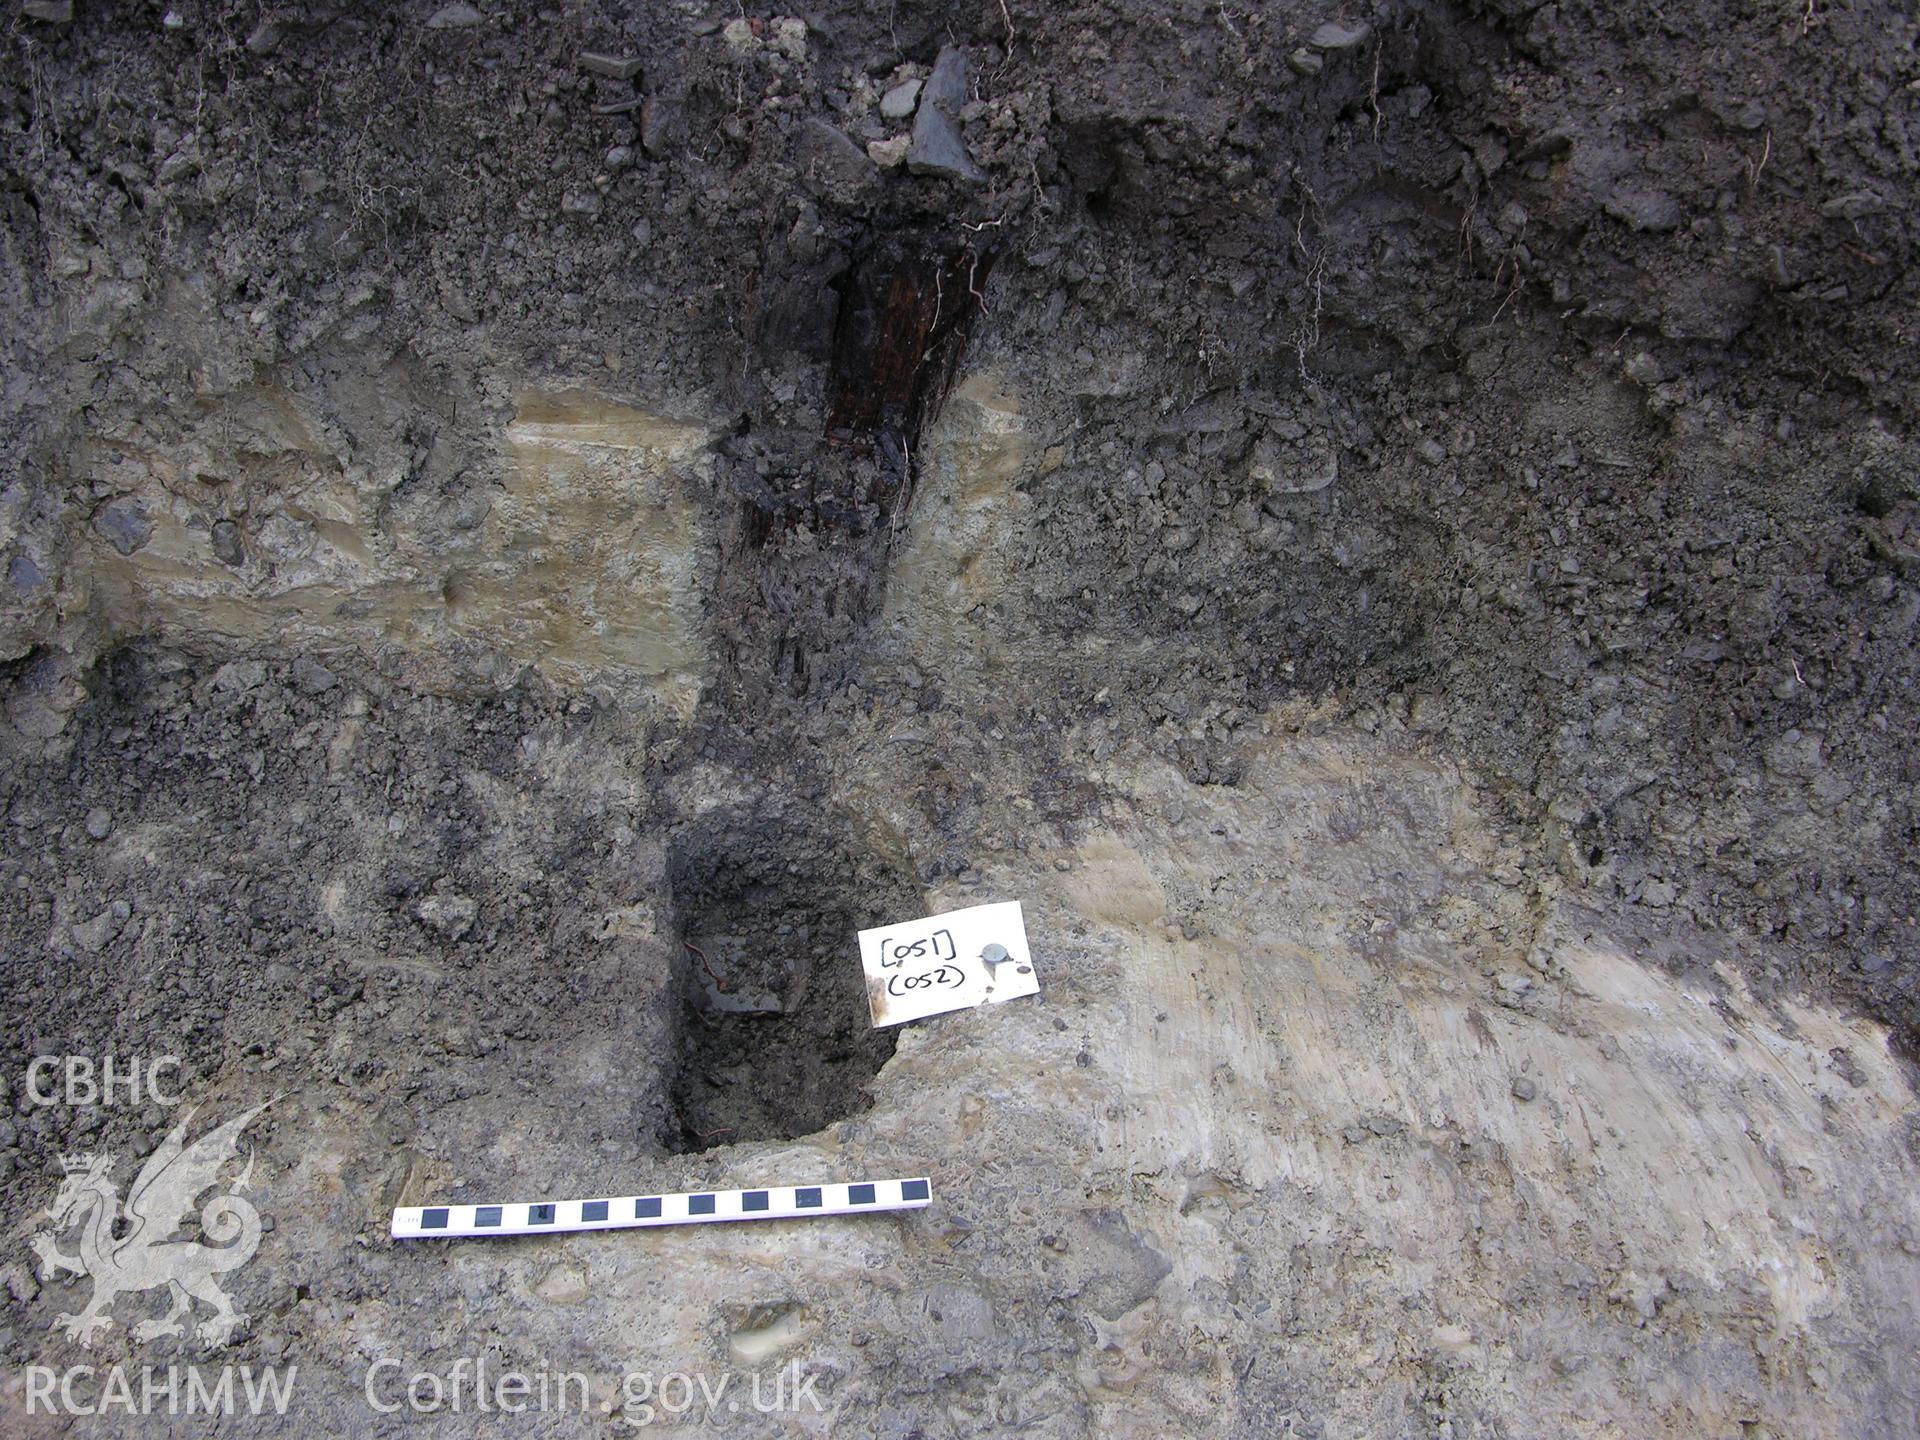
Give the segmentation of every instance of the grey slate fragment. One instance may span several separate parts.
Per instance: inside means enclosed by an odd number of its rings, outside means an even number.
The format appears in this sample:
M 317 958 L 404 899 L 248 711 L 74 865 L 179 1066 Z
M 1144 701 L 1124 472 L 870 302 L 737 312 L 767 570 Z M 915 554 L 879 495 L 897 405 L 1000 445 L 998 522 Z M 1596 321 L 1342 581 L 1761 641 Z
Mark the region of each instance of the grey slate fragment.
M 972 160 L 953 118 L 966 102 L 966 60 L 957 49 L 948 46 L 941 51 L 933 73 L 922 89 L 906 166 L 913 174 L 949 179 L 968 184 L 982 183 L 986 178 Z
M 878 177 L 878 168 L 861 147 L 836 127 L 818 119 L 808 119 L 801 128 L 798 144 L 801 163 L 808 177 L 829 194 L 849 198 Z
M 332 671 L 307 657 L 297 657 L 293 663 L 290 674 L 293 684 L 304 695 L 317 696 L 338 686 L 338 678 Z
M 950 179 L 971 184 L 984 182 L 985 176 L 972 161 L 964 142 L 950 120 L 934 106 L 923 104 L 916 118 L 907 164 L 911 173 Z
M 1351 48 L 1364 42 L 1370 34 L 1370 27 L 1365 24 L 1348 27 L 1335 22 L 1327 22 L 1319 26 L 1310 37 L 1308 43 L 1312 48 L 1322 51 L 1338 51 Z
M 114 501 L 94 515 L 93 526 L 95 531 L 110 543 L 122 555 L 130 555 L 144 546 L 151 537 L 153 526 L 142 507 L 135 500 Z
M 639 58 L 618 56 L 601 52 L 583 51 L 580 56 L 580 64 L 588 71 L 618 81 L 630 81 L 640 72 L 642 64 Z
M 8 583 L 14 590 L 23 595 L 39 590 L 46 582 L 45 574 L 29 555 L 19 554 L 9 559 L 7 573 Z
M 244 564 L 245 553 L 238 526 L 231 519 L 220 519 L 211 527 L 210 536 L 211 547 L 217 559 L 229 567 L 237 568 Z
M 678 128 L 679 112 L 674 104 L 662 96 L 647 97 L 642 107 L 639 129 L 640 144 L 647 155 L 660 159 L 671 151 Z
M 933 72 L 924 85 L 920 98 L 923 103 L 937 106 L 955 115 L 967 102 L 967 62 L 964 55 L 956 47 L 946 46 L 939 52 Z

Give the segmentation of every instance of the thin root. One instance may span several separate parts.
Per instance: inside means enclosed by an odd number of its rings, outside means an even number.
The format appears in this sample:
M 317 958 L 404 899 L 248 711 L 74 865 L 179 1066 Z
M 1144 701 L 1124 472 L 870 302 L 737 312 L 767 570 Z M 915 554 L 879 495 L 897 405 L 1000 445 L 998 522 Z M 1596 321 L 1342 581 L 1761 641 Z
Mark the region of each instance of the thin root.
M 729 992 L 731 987 L 716 973 L 703 950 L 692 942 L 682 939 L 683 946 L 699 959 L 708 976 L 712 979 L 717 989 L 722 992 Z

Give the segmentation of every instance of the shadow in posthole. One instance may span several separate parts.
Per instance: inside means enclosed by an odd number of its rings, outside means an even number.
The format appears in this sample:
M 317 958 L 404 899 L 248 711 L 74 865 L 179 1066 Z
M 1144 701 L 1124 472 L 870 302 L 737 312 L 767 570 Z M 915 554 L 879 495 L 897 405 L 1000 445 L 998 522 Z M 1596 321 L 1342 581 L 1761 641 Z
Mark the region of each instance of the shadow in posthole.
M 703 818 L 674 837 L 668 867 L 678 916 L 682 968 L 678 1063 L 672 1086 L 676 1122 L 664 1140 L 682 1154 L 747 1141 L 807 1135 L 869 1107 L 868 1084 L 895 1049 L 895 1031 L 872 1029 L 858 960 L 857 931 L 920 914 L 924 899 L 909 874 L 854 849 L 825 823 L 734 810 Z

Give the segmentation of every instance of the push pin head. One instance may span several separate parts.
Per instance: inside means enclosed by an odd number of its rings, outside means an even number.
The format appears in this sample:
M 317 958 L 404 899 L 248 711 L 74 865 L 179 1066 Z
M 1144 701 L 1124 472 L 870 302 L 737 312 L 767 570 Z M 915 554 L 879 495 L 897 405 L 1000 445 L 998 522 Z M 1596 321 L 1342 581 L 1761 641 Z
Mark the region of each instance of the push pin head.
M 999 966 L 1012 960 L 1012 956 L 1006 947 L 996 942 L 983 947 L 980 958 L 987 967 L 989 974 L 988 992 L 992 993 Z M 1016 967 L 1018 974 L 1031 974 L 1031 965 L 1022 964 Z

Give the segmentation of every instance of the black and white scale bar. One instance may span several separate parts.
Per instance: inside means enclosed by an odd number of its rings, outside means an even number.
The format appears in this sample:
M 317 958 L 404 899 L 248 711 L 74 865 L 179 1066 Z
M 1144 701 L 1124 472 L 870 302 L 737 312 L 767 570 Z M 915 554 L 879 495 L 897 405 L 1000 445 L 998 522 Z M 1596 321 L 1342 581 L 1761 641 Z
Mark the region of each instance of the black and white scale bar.
M 742 1190 L 725 1190 L 631 1197 L 502 1204 L 399 1207 L 393 1212 L 391 1233 L 396 1240 L 541 1234 L 761 1219 L 801 1218 L 923 1208 L 930 1203 L 930 1184 L 926 1177 Z

